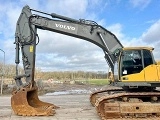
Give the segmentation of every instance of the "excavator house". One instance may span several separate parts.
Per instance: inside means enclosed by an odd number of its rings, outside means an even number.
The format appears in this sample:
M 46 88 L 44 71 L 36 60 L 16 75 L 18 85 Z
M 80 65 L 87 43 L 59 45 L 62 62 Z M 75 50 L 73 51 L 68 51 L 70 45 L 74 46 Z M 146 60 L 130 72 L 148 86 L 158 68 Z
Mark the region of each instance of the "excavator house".
M 113 75 L 110 86 L 116 86 L 102 91 L 93 92 L 90 96 L 90 101 L 92 105 L 96 108 L 97 112 L 101 119 L 105 120 L 110 119 L 123 118 L 127 118 L 127 120 L 134 118 L 154 118 L 160 116 L 160 91 L 157 90 L 156 87 L 160 87 L 160 62 L 156 62 L 152 53 L 154 49 L 151 47 L 124 47 L 114 34 L 109 31 L 95 22 L 93 21 L 81 19 L 78 20 L 59 15 L 52 13 L 51 14 L 32 9 L 28 6 L 24 6 L 18 20 L 17 21 L 15 35 L 16 55 L 15 54 L 16 72 L 15 80 L 17 87 L 12 93 L 11 102 L 12 108 L 15 114 L 23 116 L 49 116 L 55 114 L 55 109 L 58 108 L 56 105 L 50 103 L 44 102 L 39 100 L 38 95 L 38 89 L 34 79 L 36 46 L 37 46 L 39 42 L 39 38 L 37 33 L 37 29 L 41 29 L 58 33 L 63 34 L 91 42 L 101 48 L 102 48 L 108 65 L 111 69 Z M 22 60 L 23 62 L 24 74 L 19 74 L 18 67 L 20 60 L 20 50 L 21 48 Z M 23 77 L 26 81 L 21 81 Z M 37 13 L 32 15 L 32 12 Z

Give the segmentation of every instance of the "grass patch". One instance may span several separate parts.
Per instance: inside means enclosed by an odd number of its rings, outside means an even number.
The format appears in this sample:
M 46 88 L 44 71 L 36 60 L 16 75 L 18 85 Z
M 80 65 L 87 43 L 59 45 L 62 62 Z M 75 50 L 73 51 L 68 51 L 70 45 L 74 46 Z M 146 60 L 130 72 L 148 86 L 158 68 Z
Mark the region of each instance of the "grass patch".
M 108 79 L 91 79 L 93 80 L 89 80 L 89 84 L 98 85 L 104 85 L 109 84 L 109 83 Z

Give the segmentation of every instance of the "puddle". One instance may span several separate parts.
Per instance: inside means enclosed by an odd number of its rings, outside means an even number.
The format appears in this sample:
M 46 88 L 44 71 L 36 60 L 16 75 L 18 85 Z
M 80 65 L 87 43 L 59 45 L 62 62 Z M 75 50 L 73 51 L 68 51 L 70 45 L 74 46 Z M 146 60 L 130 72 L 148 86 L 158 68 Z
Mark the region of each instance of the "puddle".
M 47 93 L 45 94 L 49 96 L 52 95 L 63 95 L 76 94 L 87 94 L 92 92 L 88 90 L 67 90 L 65 91 L 60 91 L 51 93 Z

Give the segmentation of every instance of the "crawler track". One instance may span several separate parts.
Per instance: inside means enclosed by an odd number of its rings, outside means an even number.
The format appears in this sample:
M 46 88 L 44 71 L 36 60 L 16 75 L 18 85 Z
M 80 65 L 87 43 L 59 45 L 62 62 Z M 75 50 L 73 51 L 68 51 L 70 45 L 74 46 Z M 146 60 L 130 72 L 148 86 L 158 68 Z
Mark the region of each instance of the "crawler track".
M 114 90 L 112 91 L 110 90 L 108 91 L 113 93 L 108 95 L 102 96 L 96 100 L 95 106 L 98 114 L 101 118 L 102 120 L 115 119 L 125 119 L 130 120 L 146 118 L 151 120 L 154 119 L 160 119 L 160 101 L 159 103 L 160 97 L 160 93 L 159 91 L 151 92 L 126 92 L 118 90 Z M 105 93 L 107 92 L 106 90 Z
M 90 95 L 90 103 L 94 106 L 95 106 L 96 100 L 101 97 L 103 96 L 107 96 L 114 93 L 114 94 L 120 92 L 126 92 L 121 88 L 120 88 L 115 87 L 114 89 L 112 85 L 112 88 L 109 88 L 105 90 L 102 90 L 94 92 Z

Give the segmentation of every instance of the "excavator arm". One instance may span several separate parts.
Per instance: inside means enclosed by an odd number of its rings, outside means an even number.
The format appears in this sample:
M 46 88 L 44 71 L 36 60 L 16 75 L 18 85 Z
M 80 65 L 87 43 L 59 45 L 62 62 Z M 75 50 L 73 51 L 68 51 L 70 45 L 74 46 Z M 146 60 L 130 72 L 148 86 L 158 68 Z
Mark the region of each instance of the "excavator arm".
M 51 105 L 53 109 L 55 106 L 48 103 L 43 102 L 38 99 L 37 92 L 37 88 L 34 80 L 35 62 L 36 45 L 38 44 L 39 40 L 38 34 L 37 33 L 37 29 L 47 30 L 50 31 L 82 39 L 90 42 L 100 47 L 104 52 L 106 60 L 113 73 L 114 69 L 114 64 L 118 57 L 118 53 L 117 51 L 123 47 L 122 45 L 114 34 L 107 30 L 103 27 L 97 24 L 96 22 L 82 19 L 78 20 L 77 20 L 63 16 L 52 13 L 50 14 L 35 10 L 29 8 L 29 6 L 25 6 L 23 9 L 17 22 L 16 29 L 15 37 L 16 51 L 16 57 L 15 61 L 16 65 L 16 74 L 15 79 L 17 87 L 17 88 L 18 89 L 13 92 L 12 101 L 12 107 L 15 112 L 16 113 L 20 115 L 31 115 L 31 113 L 17 111 L 17 105 L 21 109 L 23 108 L 21 104 L 24 104 L 24 100 L 20 101 L 22 102 L 17 103 L 17 96 L 21 96 L 25 97 L 24 92 L 27 97 L 27 101 L 25 101 L 26 106 L 29 106 L 25 109 L 30 109 L 31 106 L 33 109 L 33 113 L 36 115 L 51 115 Z M 20 64 L 19 56 L 20 48 L 22 53 L 22 58 L 24 70 L 24 74 L 19 74 L 18 67 L 19 62 Z M 46 109 L 44 109 L 40 112 L 39 112 L 40 107 L 43 107 L 41 106 L 45 106 Z M 36 14 L 32 14 L 32 10 L 33 11 L 37 13 L 43 14 L 44 16 L 43 16 Z M 21 81 L 24 76 L 25 80 L 25 83 Z M 37 97 L 37 100 L 33 99 Z M 39 110 L 34 110 L 36 109 L 39 108 Z M 48 112 L 46 114 L 46 111 L 50 111 Z M 49 16 L 47 17 L 43 17 L 45 16 Z M 38 36 L 38 40 L 36 39 Z
M 15 36 L 16 52 L 16 59 L 14 63 L 19 64 L 20 60 L 19 59 L 19 46 L 21 47 L 23 62 L 25 74 L 23 75 L 18 75 L 18 71 L 16 78 L 21 78 L 22 76 L 26 77 L 26 82 L 29 82 L 30 80 L 34 80 L 34 72 L 35 60 L 36 44 L 37 29 L 39 29 L 51 31 L 59 33 L 78 38 L 86 40 L 98 46 L 103 49 L 105 56 L 106 59 L 110 68 L 113 69 L 114 64 L 117 56 L 115 56 L 114 52 L 118 49 L 122 48 L 123 46 L 122 45 L 114 34 L 104 28 L 96 23 L 92 21 L 82 20 L 84 19 L 77 20 L 62 16 L 53 13 L 49 14 L 42 12 L 30 9 L 29 6 L 25 6 L 23 9 L 21 14 L 18 20 L 16 30 Z M 38 15 L 33 15 L 30 11 L 35 11 L 47 15 L 51 16 L 53 19 L 45 17 Z M 22 81 L 21 83 L 19 79 L 17 82 L 16 82 L 18 86 L 22 86 Z

